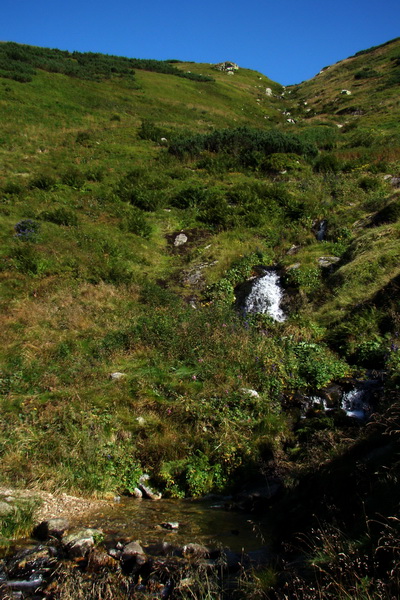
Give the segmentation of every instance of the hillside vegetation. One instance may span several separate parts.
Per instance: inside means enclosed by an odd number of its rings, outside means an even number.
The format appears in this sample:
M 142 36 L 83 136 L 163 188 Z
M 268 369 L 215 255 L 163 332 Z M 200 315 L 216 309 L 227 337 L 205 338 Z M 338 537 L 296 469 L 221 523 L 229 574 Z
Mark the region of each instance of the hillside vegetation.
M 398 437 L 400 229 L 400 38 L 326 68 L 313 79 L 285 89 L 258 72 L 240 68 L 233 76 L 205 64 L 150 61 L 33 48 L 9 43 L 0 43 L 0 161 L 0 273 L 2 326 L 0 331 L 1 483 L 85 494 L 131 493 L 144 471 L 166 495 L 181 497 L 236 490 L 253 479 L 278 475 L 295 507 L 311 472 L 321 487 L 331 466 L 337 464 L 339 486 L 343 463 L 356 468 L 358 444 L 387 448 L 374 472 L 375 492 L 363 488 L 353 510 L 367 501 L 366 519 L 394 516 L 394 504 L 381 505 L 398 476 Z M 306 396 L 313 396 L 334 382 L 366 377 L 367 370 L 384 371 L 385 387 L 373 424 L 363 427 L 339 411 L 333 415 L 318 408 L 303 420 L 299 408 Z M 258 265 L 277 267 L 287 292 L 286 321 L 278 324 L 265 315 L 242 315 L 235 304 L 236 289 L 255 273 Z M 375 533 L 357 521 L 357 533 L 375 539 L 361 542 L 356 552 L 372 553 L 382 528 Z M 365 574 L 365 592 L 390 569 L 393 547 L 382 561 L 382 572 Z M 351 598 L 391 597 L 361 594 L 361 581 L 342 581 L 354 595 L 320 596 Z M 329 587 L 329 573 L 338 578 L 326 547 L 321 585 Z M 328 518 L 329 490 L 320 495 L 320 519 Z M 347 514 L 336 497 L 339 518 L 352 520 Z M 398 522 L 383 522 L 389 538 Z M 185 233 L 186 243 L 174 246 L 177 234 Z M 327 229 L 321 241 L 316 234 L 324 221 Z M 347 553 L 346 540 L 339 538 L 338 545 Z M 305 594 L 273 597 L 311 598 Z M 265 595 L 270 583 L 259 583 Z

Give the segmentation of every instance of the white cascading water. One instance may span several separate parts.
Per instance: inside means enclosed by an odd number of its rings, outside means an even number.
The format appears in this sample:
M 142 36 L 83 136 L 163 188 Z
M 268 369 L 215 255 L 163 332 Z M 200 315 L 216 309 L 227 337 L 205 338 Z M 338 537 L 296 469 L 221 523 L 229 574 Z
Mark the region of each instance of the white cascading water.
M 251 290 L 244 303 L 244 309 L 245 313 L 256 313 L 267 314 L 276 321 L 283 322 L 286 318 L 280 306 L 282 298 L 282 291 L 279 284 L 279 276 L 273 271 L 268 271 L 263 275 L 255 279 Z
M 342 409 L 346 411 L 347 416 L 353 417 L 362 420 L 367 419 L 370 411 L 370 407 L 367 401 L 367 395 L 365 390 L 356 388 L 348 392 L 343 394 L 341 405 Z

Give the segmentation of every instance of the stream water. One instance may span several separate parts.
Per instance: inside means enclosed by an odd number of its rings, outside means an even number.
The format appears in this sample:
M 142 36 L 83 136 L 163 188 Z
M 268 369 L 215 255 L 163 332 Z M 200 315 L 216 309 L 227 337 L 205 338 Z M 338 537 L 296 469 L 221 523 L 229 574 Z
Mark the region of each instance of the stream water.
M 359 381 L 351 390 L 342 392 L 341 399 L 337 406 L 328 406 L 327 399 L 317 396 L 309 396 L 308 408 L 314 406 L 320 406 L 323 410 L 328 411 L 339 408 L 345 411 L 346 415 L 361 421 L 367 421 L 373 411 L 374 396 L 382 387 L 381 381 L 374 379 L 369 379 L 364 381 Z
M 280 284 L 280 277 L 274 270 L 265 270 L 265 274 L 254 279 L 250 292 L 244 302 L 244 313 L 256 313 L 267 314 L 276 321 L 283 322 L 286 318 L 281 308 L 283 293 Z
M 250 514 L 224 509 L 223 502 L 163 499 L 158 501 L 145 500 L 123 497 L 120 501 L 94 512 L 83 520 L 74 522 L 79 526 L 101 528 L 107 538 L 127 538 L 140 540 L 147 543 L 168 542 L 181 546 L 190 543 L 199 543 L 215 548 L 227 548 L 236 552 L 247 552 L 258 549 L 265 544 L 266 524 L 254 522 Z M 163 523 L 179 524 L 178 528 L 172 530 L 162 526 Z

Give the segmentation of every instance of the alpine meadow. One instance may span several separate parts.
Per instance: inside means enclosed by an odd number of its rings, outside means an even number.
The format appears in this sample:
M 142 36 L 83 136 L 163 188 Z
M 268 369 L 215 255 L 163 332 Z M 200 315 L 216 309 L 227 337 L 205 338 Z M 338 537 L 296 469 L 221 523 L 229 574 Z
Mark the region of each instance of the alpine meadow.
M 0 42 L 0 285 L 1 289 L 0 368 L 0 532 L 3 559 L 0 563 L 0 597 L 63 600 L 120 600 L 130 598 L 316 600 L 390 600 L 400 596 L 400 455 L 400 37 L 324 68 L 312 79 L 286 88 L 260 73 L 226 62 L 218 65 L 130 58 L 41 48 L 9 42 Z M 122 567 L 103 540 L 77 558 L 62 561 L 48 569 L 37 586 L 11 586 L 21 576 L 7 561 L 13 541 L 31 534 L 41 493 L 108 501 L 138 495 L 146 480 L 165 500 L 191 504 L 206 497 L 218 498 L 227 510 L 248 512 L 253 520 L 268 520 L 268 556 L 259 561 L 242 558 L 230 569 L 229 552 L 183 558 L 175 548 L 168 558 L 149 558 L 151 550 L 122 555 Z M 248 301 L 266 287 L 266 274 L 272 275 L 279 294 L 279 313 L 270 311 L 271 299 Z M 94 555 L 109 558 L 95 568 Z

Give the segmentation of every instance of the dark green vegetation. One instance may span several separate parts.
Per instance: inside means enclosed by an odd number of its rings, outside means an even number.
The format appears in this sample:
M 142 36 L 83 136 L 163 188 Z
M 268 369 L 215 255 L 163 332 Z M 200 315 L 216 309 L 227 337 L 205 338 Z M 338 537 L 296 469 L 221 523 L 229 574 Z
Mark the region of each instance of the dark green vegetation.
M 122 77 L 128 80 L 134 81 L 134 69 L 138 69 L 178 76 L 196 81 L 213 81 L 212 77 L 180 70 L 175 67 L 167 61 L 159 61 L 151 59 L 132 59 L 95 53 L 87 53 L 73 52 L 22 45 L 11 42 L 2 42 L 0 46 L 0 76 L 23 83 L 30 82 L 36 74 L 36 68 L 51 73 L 59 73 L 72 77 L 87 80 L 101 81 L 107 79 Z
M 399 319 L 400 234 L 398 178 L 400 171 L 399 82 L 400 42 L 396 40 L 323 70 L 315 79 L 287 89 L 245 68 L 230 76 L 205 65 L 136 60 L 0 44 L 1 160 L 4 166 L 0 180 L 1 402 L 0 446 L 3 483 L 85 493 L 131 492 L 143 470 L 168 494 L 180 497 L 234 489 L 261 474 L 280 473 L 286 485 L 289 503 L 297 504 L 308 474 L 314 472 L 313 490 L 329 477 L 340 480 L 341 465 L 357 465 L 357 447 L 384 446 L 387 434 L 394 444 L 373 472 L 379 474 L 376 497 L 363 490 L 352 515 L 367 501 L 364 526 L 357 522 L 348 539 L 339 536 L 333 553 L 325 525 L 318 534 L 321 598 L 387 598 L 392 589 L 374 597 L 372 587 L 390 573 L 392 556 L 380 562 L 379 573 L 369 569 L 361 582 L 343 581 L 342 589 L 328 587 L 338 574 L 331 562 L 338 548 L 354 557 L 354 535 L 364 539 L 356 549 L 371 560 L 385 533 L 398 541 L 393 504 L 381 502 L 398 478 L 396 410 L 400 383 Z M 346 376 L 364 377 L 366 369 L 385 369 L 386 395 L 378 408 L 379 431 L 360 427 L 340 413 L 332 416 L 317 410 L 305 422 L 295 407 L 298 399 Z M 285 323 L 274 323 L 266 316 L 241 317 L 234 307 L 235 290 L 260 264 L 278 266 L 290 293 L 290 312 Z M 277 597 L 306 598 L 308 582 L 315 577 L 315 555 L 294 574 L 304 583 L 304 596 L 281 587 Z M 331 506 L 320 490 L 315 510 L 321 522 L 330 518 Z M 335 498 L 338 527 L 350 520 L 340 503 L 346 503 L 345 493 Z M 276 573 L 267 573 L 258 588 L 261 595 L 278 582 Z M 327 221 L 326 239 L 318 242 L 316 232 L 322 219 Z M 184 232 L 189 240 L 182 246 L 173 246 L 177 233 Z M 320 257 L 340 258 L 332 267 L 320 266 Z M 379 511 L 382 527 L 369 527 Z M 125 374 L 119 379 L 109 378 L 114 371 Z M 258 390 L 254 399 L 246 389 Z

